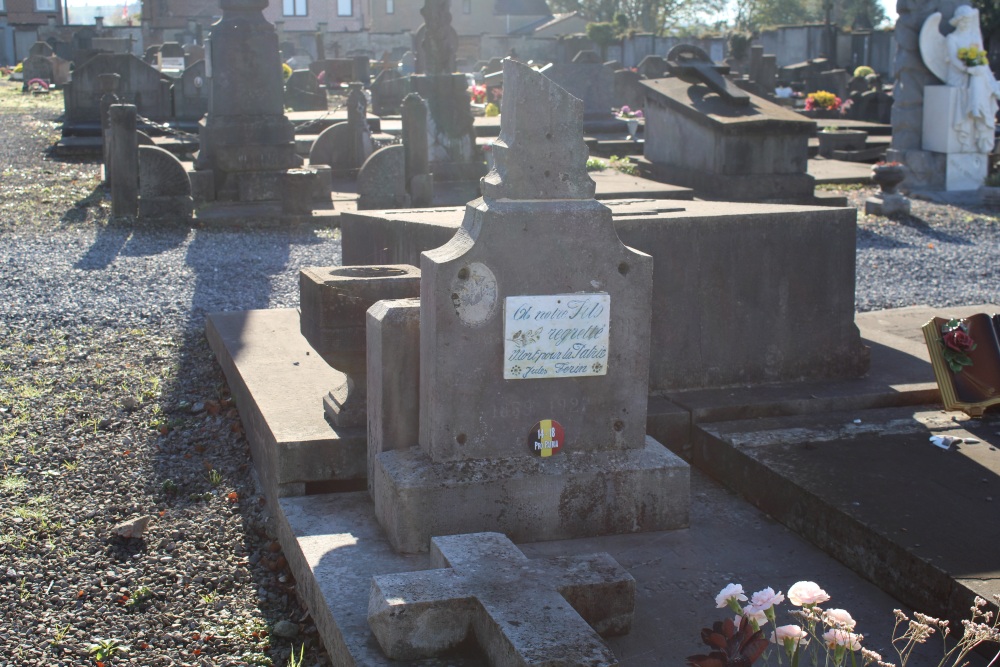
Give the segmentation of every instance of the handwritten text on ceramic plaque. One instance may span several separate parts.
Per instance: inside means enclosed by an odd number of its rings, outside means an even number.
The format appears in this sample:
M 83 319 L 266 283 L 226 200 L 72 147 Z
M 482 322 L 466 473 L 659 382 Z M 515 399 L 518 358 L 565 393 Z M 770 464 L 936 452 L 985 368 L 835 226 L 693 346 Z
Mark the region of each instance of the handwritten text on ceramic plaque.
M 605 293 L 580 293 L 533 296 L 511 296 L 505 298 L 504 361 L 504 379 L 532 379 L 607 375 L 610 311 L 610 296 Z

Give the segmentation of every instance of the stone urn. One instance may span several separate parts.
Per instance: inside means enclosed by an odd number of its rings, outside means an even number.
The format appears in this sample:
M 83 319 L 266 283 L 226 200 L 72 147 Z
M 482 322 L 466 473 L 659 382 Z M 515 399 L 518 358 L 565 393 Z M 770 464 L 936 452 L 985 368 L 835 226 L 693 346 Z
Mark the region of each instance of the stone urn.
M 905 170 L 902 164 L 896 163 L 880 163 L 872 166 L 872 181 L 880 187 L 882 193 L 891 195 L 896 193 L 897 187 L 905 180 L 906 176 Z
M 867 133 L 859 130 L 828 129 L 821 131 L 817 134 L 819 142 L 819 155 L 830 159 L 835 151 L 855 151 L 864 149 L 867 138 Z

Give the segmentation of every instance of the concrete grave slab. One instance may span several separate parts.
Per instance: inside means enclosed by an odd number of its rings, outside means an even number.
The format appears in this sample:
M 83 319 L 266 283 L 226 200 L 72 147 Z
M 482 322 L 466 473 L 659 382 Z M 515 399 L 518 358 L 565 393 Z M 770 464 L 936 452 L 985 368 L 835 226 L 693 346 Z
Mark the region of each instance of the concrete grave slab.
M 768 586 L 785 591 L 795 580 L 816 580 L 832 595 L 832 604 L 849 610 L 866 636 L 866 647 L 892 656 L 887 634 L 892 624 L 892 610 L 900 603 L 700 472 L 692 470 L 691 528 L 686 530 L 516 544 L 528 559 L 608 552 L 636 580 L 636 603 L 631 633 L 605 640 L 621 663 L 630 667 L 661 667 L 665 664 L 681 664 L 685 656 L 705 651 L 699 639 L 700 629 L 723 617 L 712 599 L 725 584 L 736 580 L 752 591 Z M 301 594 L 334 665 L 344 667 L 484 667 L 488 664 L 482 652 L 472 646 L 438 659 L 392 661 L 383 654 L 366 620 L 373 576 L 432 569 L 429 553 L 403 556 L 394 552 L 380 531 L 367 493 L 357 492 L 282 499 L 275 504 L 276 530 Z M 940 657 L 929 650 L 928 655 L 914 654 L 909 667 L 935 667 Z
M 368 623 L 387 656 L 398 660 L 436 656 L 458 646 L 474 635 L 492 666 L 608 666 L 620 664 L 600 637 L 627 634 L 631 626 L 635 599 L 635 580 L 606 553 L 535 560 L 528 560 L 504 534 L 480 533 L 433 538 L 429 558 L 436 570 L 374 576 L 368 610 Z
M 1000 547 L 1000 508 L 994 500 L 1000 498 L 1000 423 L 995 414 L 978 421 L 945 413 L 930 405 L 727 422 L 696 426 L 693 438 L 693 461 L 739 494 L 908 605 L 935 616 L 952 619 L 953 624 L 966 616 L 976 594 L 988 600 L 1000 591 L 1000 569 L 995 555 Z M 969 439 L 944 451 L 928 441 L 933 434 Z
M 276 310 L 210 314 L 207 318 L 206 336 L 223 369 L 238 405 L 261 483 L 269 499 L 318 491 L 336 484 L 350 488 L 364 488 L 366 439 L 363 428 L 334 429 L 324 418 L 322 402 L 330 388 L 344 382 L 344 374 L 328 366 L 299 333 L 299 314 L 293 308 Z M 309 405 L 316 406 L 311 410 L 302 408 Z

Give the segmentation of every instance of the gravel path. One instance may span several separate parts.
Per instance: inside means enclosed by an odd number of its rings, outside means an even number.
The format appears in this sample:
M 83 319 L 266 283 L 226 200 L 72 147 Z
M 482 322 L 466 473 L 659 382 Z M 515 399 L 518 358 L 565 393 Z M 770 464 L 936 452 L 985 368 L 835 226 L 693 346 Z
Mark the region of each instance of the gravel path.
M 340 263 L 339 231 L 331 230 L 212 230 L 108 224 L 108 206 L 93 164 L 41 159 L 56 136 L 60 99 L 22 98 L 14 85 L 2 81 L 0 91 L 0 285 L 0 464 L 0 666 L 97 664 L 90 647 L 101 642 L 111 654 L 104 665 L 286 665 L 290 650 L 305 646 L 302 666 L 328 664 L 311 620 L 299 605 L 290 573 L 270 533 L 235 406 L 201 333 L 206 312 L 298 305 L 298 267 Z M 1000 224 L 991 212 L 914 202 L 914 217 L 899 222 L 860 216 L 858 242 L 858 309 L 865 310 L 925 303 L 940 306 L 1000 301 Z M 116 523 L 147 516 L 151 519 L 141 539 L 114 535 Z M 870 191 L 858 188 L 847 193 L 857 205 Z

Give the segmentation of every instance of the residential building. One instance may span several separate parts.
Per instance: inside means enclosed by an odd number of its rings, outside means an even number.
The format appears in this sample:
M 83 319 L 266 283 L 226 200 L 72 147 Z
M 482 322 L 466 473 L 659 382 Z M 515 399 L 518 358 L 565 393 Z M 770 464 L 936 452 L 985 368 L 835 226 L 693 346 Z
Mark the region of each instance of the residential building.
M 270 0 L 269 6 L 264 10 L 265 19 L 273 23 L 282 22 L 282 30 L 290 32 L 308 32 L 313 33 L 319 30 L 328 33 L 361 31 L 365 29 L 366 13 L 368 0 Z M 408 4 L 415 0 L 407 0 Z
M 525 26 L 553 16 L 545 0 L 451 0 L 452 24 L 459 36 L 478 36 L 484 34 L 509 34 Z M 378 33 L 413 32 L 424 22 L 420 13 L 423 3 L 419 0 L 365 0 L 368 5 L 369 20 L 368 25 L 370 31 Z
M 36 26 L 46 25 L 50 17 L 54 18 L 57 24 L 63 24 L 62 6 L 60 0 L 0 0 L 0 14 L 5 15 L 8 24 L 14 26 Z
M 37 39 L 37 28 L 49 24 L 61 26 L 64 22 L 61 0 L 0 0 L 0 64 L 12 65 L 26 57 L 31 46 Z

